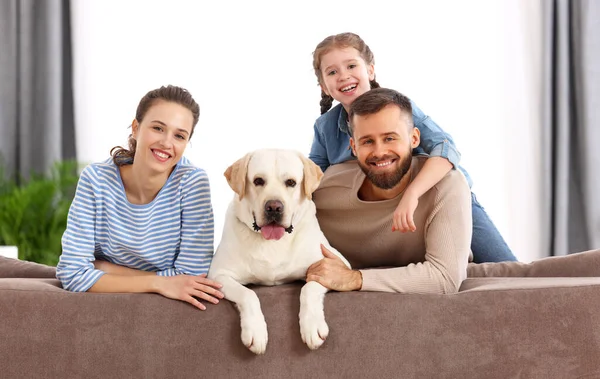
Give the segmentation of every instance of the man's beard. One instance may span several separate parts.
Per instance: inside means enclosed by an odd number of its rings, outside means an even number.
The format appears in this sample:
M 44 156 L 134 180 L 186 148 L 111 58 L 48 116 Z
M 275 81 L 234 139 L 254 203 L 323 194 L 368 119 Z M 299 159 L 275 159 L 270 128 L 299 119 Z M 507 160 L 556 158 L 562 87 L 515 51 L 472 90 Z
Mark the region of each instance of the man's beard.
M 402 179 L 410 169 L 412 161 L 412 154 L 409 154 L 400 160 L 400 164 L 394 171 L 377 173 L 373 171 L 373 167 L 369 164 L 379 161 L 383 161 L 391 159 L 400 159 L 397 157 L 387 155 L 380 158 L 367 160 L 367 165 L 365 165 L 359 160 L 358 162 L 361 169 L 369 180 L 377 187 L 384 190 L 388 190 L 394 188 Z

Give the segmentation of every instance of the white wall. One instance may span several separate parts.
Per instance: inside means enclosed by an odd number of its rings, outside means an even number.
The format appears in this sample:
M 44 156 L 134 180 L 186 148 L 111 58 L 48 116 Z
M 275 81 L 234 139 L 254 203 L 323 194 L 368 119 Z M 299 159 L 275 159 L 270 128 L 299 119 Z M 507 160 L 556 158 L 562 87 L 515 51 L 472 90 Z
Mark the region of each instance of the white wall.
M 473 189 L 517 256 L 525 262 L 539 257 L 539 211 L 529 199 L 536 198 L 535 146 L 539 123 L 532 119 L 533 79 L 531 48 L 536 39 L 522 40 L 524 29 L 536 15 L 536 6 L 525 6 L 518 0 L 407 0 L 390 2 L 385 0 L 332 2 L 322 1 L 283 2 L 271 1 L 151 1 L 117 0 L 91 1 L 80 0 L 73 3 L 77 145 L 80 161 L 91 162 L 105 159 L 112 146 L 125 143 L 138 101 L 149 90 L 165 84 L 176 84 L 189 89 L 201 106 L 200 122 L 186 155 L 196 164 L 206 169 L 211 179 L 216 225 L 216 244 L 220 239 L 224 212 L 232 194 L 222 174 L 229 165 L 248 151 L 263 147 L 294 148 L 307 154 L 312 140 L 312 126 L 319 113 L 320 92 L 312 68 L 312 53 L 317 43 L 330 34 L 351 31 L 360 34 L 375 52 L 377 78 L 380 84 L 403 92 L 453 136 L 463 158 L 462 163 L 475 181 Z

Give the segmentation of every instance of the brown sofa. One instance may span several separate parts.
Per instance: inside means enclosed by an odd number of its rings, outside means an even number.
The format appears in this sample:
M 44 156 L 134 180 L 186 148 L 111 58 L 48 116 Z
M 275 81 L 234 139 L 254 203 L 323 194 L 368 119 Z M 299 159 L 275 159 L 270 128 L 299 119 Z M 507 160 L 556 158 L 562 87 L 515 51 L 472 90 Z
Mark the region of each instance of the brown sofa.
M 600 254 L 600 250 L 558 258 L 549 258 L 530 264 L 494 264 L 472 265 L 459 293 L 452 295 L 393 294 L 387 293 L 330 293 L 326 295 L 325 309 L 331 335 L 318 351 L 310 351 L 301 341 L 298 322 L 300 284 L 256 288 L 269 329 L 269 342 L 265 356 L 255 356 L 241 344 L 238 313 L 232 304 L 225 301 L 202 312 L 185 303 L 150 294 L 108 294 L 72 293 L 62 290 L 50 267 L 0 257 L 0 378 L 375 378 L 599 378 L 600 372 L 600 276 Z M 500 278 L 519 274 L 522 278 Z M 565 276 L 550 279 L 543 276 Z

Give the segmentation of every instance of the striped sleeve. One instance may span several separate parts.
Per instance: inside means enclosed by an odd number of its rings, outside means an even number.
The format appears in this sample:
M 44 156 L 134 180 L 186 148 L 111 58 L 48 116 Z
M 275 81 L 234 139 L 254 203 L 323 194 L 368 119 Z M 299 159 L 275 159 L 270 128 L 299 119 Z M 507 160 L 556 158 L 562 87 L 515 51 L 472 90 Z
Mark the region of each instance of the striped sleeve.
M 62 253 L 56 271 L 56 276 L 61 282 L 64 289 L 76 292 L 84 292 L 94 285 L 105 272 L 94 269 L 95 229 L 96 207 L 96 197 L 94 191 L 94 183 L 97 179 L 92 166 L 87 166 L 82 172 L 77 187 L 74 199 L 70 207 L 67 222 L 67 227 L 62 237 Z
M 180 250 L 173 267 L 156 273 L 162 276 L 170 276 L 182 274 L 199 275 L 208 272 L 213 256 L 214 224 L 214 219 L 211 198 L 209 180 L 204 170 L 197 168 L 191 172 L 182 184 L 182 194 L 181 237 Z

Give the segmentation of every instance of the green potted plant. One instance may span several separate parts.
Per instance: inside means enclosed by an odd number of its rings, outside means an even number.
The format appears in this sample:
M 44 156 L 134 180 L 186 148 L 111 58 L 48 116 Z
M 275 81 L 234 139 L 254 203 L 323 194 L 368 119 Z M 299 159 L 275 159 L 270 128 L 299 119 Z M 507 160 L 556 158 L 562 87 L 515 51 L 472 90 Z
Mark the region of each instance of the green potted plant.
M 66 227 L 68 211 L 73 198 L 78 179 L 78 166 L 76 162 L 70 161 L 63 161 L 55 164 L 48 174 L 32 174 L 28 179 L 22 178 L 19 181 L 8 179 L 0 167 L 0 245 L 17 246 L 19 259 L 31 261 L 56 266 L 61 252 L 61 239 Z

